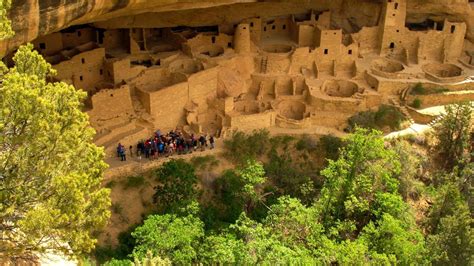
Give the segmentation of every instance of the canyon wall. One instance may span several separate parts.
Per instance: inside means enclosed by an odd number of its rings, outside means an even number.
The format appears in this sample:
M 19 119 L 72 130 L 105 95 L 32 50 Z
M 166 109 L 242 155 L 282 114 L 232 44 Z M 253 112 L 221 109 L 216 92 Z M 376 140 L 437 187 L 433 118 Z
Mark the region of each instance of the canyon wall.
M 228 0 L 193 0 L 121 0 L 115 1 L 93 0 L 14 0 L 9 14 L 16 35 L 11 39 L 0 43 L 0 54 L 4 55 L 22 44 L 33 40 L 38 37 L 75 25 L 93 23 L 102 28 L 149 28 L 183 26 L 208 26 L 212 25 L 235 24 L 246 18 L 257 17 L 270 17 L 293 14 L 304 14 L 311 10 L 331 10 L 333 14 L 331 24 L 349 33 L 357 32 L 364 26 L 373 26 L 377 25 L 383 1 L 379 0 L 292 0 L 288 1 Z M 465 21 L 468 27 L 467 37 L 472 41 L 474 40 L 474 13 L 468 0 L 408 0 L 407 15 L 407 22 L 417 22 L 429 19 L 436 19 L 445 18 L 455 21 Z

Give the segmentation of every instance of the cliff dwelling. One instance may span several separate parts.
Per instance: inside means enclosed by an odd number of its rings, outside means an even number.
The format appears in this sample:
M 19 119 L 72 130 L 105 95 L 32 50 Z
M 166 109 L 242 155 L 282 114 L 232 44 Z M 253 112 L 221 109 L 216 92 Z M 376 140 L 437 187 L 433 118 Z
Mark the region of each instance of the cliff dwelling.
M 474 74 L 474 46 L 467 38 L 467 22 L 450 17 L 433 16 L 423 21 L 407 21 L 407 0 L 370 1 L 379 8 L 379 16 L 363 25 L 344 27 L 334 22 L 341 13 L 312 2 L 303 7 L 285 9 L 284 4 L 262 3 L 260 9 L 242 5 L 240 17 L 230 14 L 233 19 L 214 24 L 202 14 L 217 15 L 223 8 L 207 13 L 201 10 L 185 13 L 197 15 L 194 22 L 167 26 L 150 12 L 143 15 L 118 17 L 86 24 L 79 24 L 33 39 L 34 46 L 58 72 L 56 78 L 88 92 L 88 98 L 84 108 L 97 132 L 95 143 L 104 146 L 109 156 L 113 156 L 117 142 L 134 146 L 137 140 L 145 138 L 158 129 L 165 131 L 179 127 L 185 132 L 202 133 L 224 136 L 233 130 L 248 130 L 263 128 L 309 129 L 320 126 L 343 130 L 347 124 L 347 119 L 358 112 L 374 109 L 383 104 L 399 102 L 408 89 L 419 83 L 435 86 L 442 86 L 450 90 L 472 90 L 474 85 L 470 79 Z

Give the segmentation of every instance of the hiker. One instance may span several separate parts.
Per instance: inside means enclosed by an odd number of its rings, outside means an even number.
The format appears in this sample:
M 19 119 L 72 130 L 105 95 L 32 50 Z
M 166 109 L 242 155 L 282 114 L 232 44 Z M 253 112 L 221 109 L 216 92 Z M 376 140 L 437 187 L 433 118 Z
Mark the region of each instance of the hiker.
M 193 149 L 193 140 L 190 138 L 186 140 L 186 153 L 192 153 Z
M 174 154 L 187 154 L 197 150 L 198 146 L 203 152 L 208 146 L 208 138 L 207 134 L 201 134 L 198 139 L 194 134 L 188 135 L 176 129 L 162 135 L 159 130 L 154 132 L 153 136 L 145 140 L 140 140 L 137 144 L 136 148 L 137 157 L 140 161 L 142 154 L 145 154 L 145 158 L 156 159 L 163 156 L 167 157 Z M 122 157 L 121 151 L 126 149 L 119 143 L 117 150 L 117 154 L 124 161 L 126 160 L 125 156 Z M 215 139 L 213 135 L 209 135 L 210 150 L 215 148 Z M 133 151 L 132 153 L 133 146 L 130 146 L 130 156 L 133 157 Z
M 137 156 L 139 160 L 141 160 L 141 156 L 144 152 L 144 144 L 142 140 L 137 144 Z
M 179 137 L 178 137 L 176 142 L 177 146 L 178 154 L 183 154 L 185 151 L 185 142 L 183 137 L 180 133 Z
M 161 140 L 158 145 L 158 151 L 160 156 L 163 156 L 165 149 L 165 145 Z
M 145 158 L 148 158 L 146 159 L 150 158 L 151 146 L 150 140 L 147 140 L 144 145 L 145 147 Z
M 121 156 L 120 152 L 122 148 L 122 144 L 120 143 L 118 143 L 118 145 L 116 149 L 117 155 L 117 157 L 120 157 Z
M 194 138 L 194 134 L 192 134 L 191 137 L 191 143 L 192 151 L 196 151 L 197 145 L 197 141 L 195 137 Z
M 199 139 L 201 150 L 202 151 L 206 150 L 205 149 L 205 145 L 207 141 L 206 142 L 206 137 L 202 135 L 201 135 Z
M 210 145 L 210 149 L 214 149 L 215 146 L 214 145 L 215 140 L 214 139 L 213 135 L 211 135 L 209 139 Z
M 124 146 L 120 144 L 119 147 L 120 147 L 119 149 L 119 153 L 121 160 L 122 161 L 126 161 L 126 151 Z

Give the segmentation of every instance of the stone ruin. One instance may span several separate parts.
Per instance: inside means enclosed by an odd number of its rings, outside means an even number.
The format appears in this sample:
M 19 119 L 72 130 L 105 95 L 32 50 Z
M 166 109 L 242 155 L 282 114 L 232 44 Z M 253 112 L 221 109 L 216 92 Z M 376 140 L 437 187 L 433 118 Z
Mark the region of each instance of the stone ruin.
M 329 10 L 273 16 L 244 18 L 238 23 L 198 26 L 154 27 L 152 22 L 142 27 L 125 27 L 117 22 L 120 18 L 72 27 L 37 38 L 33 42 L 34 46 L 58 72 L 56 79 L 72 84 L 77 88 L 87 91 L 89 96 L 85 108 L 97 133 L 95 142 L 105 147 L 110 156 L 118 142 L 129 145 L 152 134 L 157 129 L 165 131 L 179 127 L 186 132 L 203 133 L 224 136 L 233 130 L 250 130 L 260 128 L 310 129 L 314 127 L 345 128 L 348 118 L 358 112 L 373 109 L 384 103 L 399 99 L 399 95 L 417 83 L 436 84 L 457 90 L 462 82 L 464 89 L 473 89 L 473 85 L 468 78 L 474 74 L 474 46 L 466 39 L 466 26 L 464 22 L 440 18 L 436 21 L 425 21 L 421 23 L 406 23 L 407 0 L 384 0 L 378 25 L 361 27 L 358 31 L 349 32 L 331 24 L 333 13 Z

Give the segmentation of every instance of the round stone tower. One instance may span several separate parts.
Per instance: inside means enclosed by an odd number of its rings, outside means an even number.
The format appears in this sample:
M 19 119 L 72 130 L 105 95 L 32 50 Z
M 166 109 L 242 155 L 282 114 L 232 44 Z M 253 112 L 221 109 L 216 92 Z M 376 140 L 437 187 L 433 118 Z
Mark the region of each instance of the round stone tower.
M 236 29 L 234 35 L 234 50 L 238 53 L 246 53 L 250 52 L 250 33 L 249 24 L 239 24 Z

